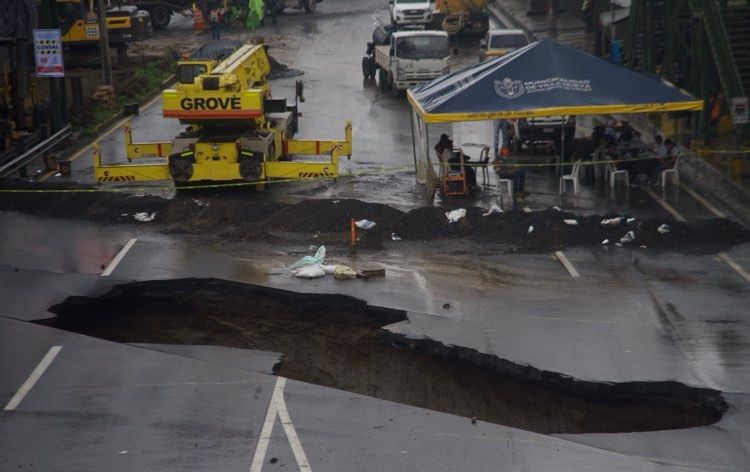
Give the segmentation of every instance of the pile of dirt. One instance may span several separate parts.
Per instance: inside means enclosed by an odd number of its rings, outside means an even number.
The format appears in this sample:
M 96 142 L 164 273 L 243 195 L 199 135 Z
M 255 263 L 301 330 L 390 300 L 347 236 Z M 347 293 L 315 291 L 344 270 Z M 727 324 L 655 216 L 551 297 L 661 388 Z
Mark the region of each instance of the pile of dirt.
M 735 245 L 750 241 L 750 231 L 737 223 L 726 218 L 685 223 L 666 218 L 629 221 L 628 215 L 597 215 L 582 217 L 553 209 L 533 212 L 511 211 L 483 216 L 484 210 L 477 207 L 466 208 L 466 216 L 455 223 L 448 223 L 446 208 L 424 207 L 404 212 L 389 206 L 352 199 L 309 199 L 296 204 L 287 204 L 268 200 L 267 195 L 253 192 L 223 192 L 219 195 L 186 192 L 173 199 L 150 196 L 137 196 L 108 192 L 66 193 L 5 193 L 0 200 L 0 209 L 25 212 L 39 216 L 150 225 L 164 231 L 216 236 L 237 240 L 255 240 L 267 236 L 269 232 L 286 233 L 291 239 L 322 233 L 336 235 L 330 242 L 344 244 L 348 239 L 350 220 L 368 219 L 377 225 L 368 231 L 358 231 L 362 248 L 377 249 L 389 244 L 394 233 L 404 241 L 427 241 L 465 239 L 501 246 L 505 250 L 527 252 L 547 252 L 575 246 L 599 246 L 605 239 L 611 247 L 632 231 L 633 241 L 622 243 L 622 247 L 657 249 L 699 253 L 719 252 Z M 154 214 L 154 219 L 147 223 L 137 222 L 133 217 L 139 213 Z M 622 217 L 617 225 L 603 226 L 602 219 Z M 40 188 L 29 183 L 13 184 L 13 188 Z M 668 225 L 668 232 L 659 232 L 659 226 Z M 565 220 L 575 220 L 575 225 L 566 224 Z M 83 188 L 73 186 L 68 189 L 79 190 Z M 0 188 L 12 185 L 6 182 Z
M 388 221 L 402 216 L 403 212 L 383 204 L 370 203 L 352 199 L 329 200 L 313 199 L 303 201 L 295 205 L 288 206 L 277 213 L 267 222 L 269 228 L 291 232 L 329 232 L 348 231 L 351 219 L 359 220 L 365 219 L 377 222 Z
M 289 78 L 301 76 L 305 73 L 299 70 L 290 68 L 286 65 L 279 62 L 275 59 L 269 55 L 268 57 L 270 65 L 270 72 L 267 79 L 271 80 L 285 78 Z
M 686 223 L 667 218 L 641 220 L 618 214 L 596 215 L 583 217 L 553 209 L 533 212 L 513 211 L 483 216 L 484 210 L 476 207 L 468 208 L 464 218 L 455 223 L 449 223 L 443 208 L 425 207 L 410 211 L 392 220 L 387 220 L 363 236 L 363 243 L 371 247 L 379 247 L 394 233 L 404 240 L 426 240 L 468 238 L 476 241 L 495 243 L 521 251 L 534 252 L 543 252 L 561 249 L 567 247 L 601 245 L 607 239 L 610 246 L 620 243 L 624 247 L 641 247 L 689 252 L 716 252 L 750 240 L 750 231 L 733 221 L 726 219 L 713 219 Z M 604 219 L 620 218 L 620 223 L 612 225 L 601 225 Z M 631 230 L 634 237 L 633 241 L 620 242 Z M 669 232 L 661 233 L 657 229 L 666 224 Z M 570 225 L 564 220 L 576 221 Z

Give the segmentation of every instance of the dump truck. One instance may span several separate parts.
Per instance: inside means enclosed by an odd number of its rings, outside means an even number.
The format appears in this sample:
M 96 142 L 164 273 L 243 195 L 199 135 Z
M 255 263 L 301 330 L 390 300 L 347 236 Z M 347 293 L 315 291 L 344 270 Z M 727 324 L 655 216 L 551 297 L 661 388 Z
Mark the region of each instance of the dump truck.
M 368 80 L 374 79 L 376 75 L 380 88 L 384 90 L 391 89 L 395 95 L 422 82 L 435 79 L 450 72 L 450 67 L 448 61 L 450 55 L 448 36 L 446 32 L 427 30 L 403 31 L 395 31 L 392 26 L 379 25 L 373 33 L 373 41 L 367 44 L 366 56 L 362 60 L 362 69 L 364 78 Z
M 489 15 L 488 6 L 493 0 L 435 0 L 433 16 L 433 25 L 437 28 L 442 29 L 452 36 L 461 33 L 465 33 L 475 35 L 485 35 L 489 29 Z
M 284 98 L 273 98 L 267 81 L 270 65 L 265 46 L 245 44 L 221 61 L 212 56 L 189 58 L 178 63 L 178 82 L 175 88 L 162 92 L 163 117 L 178 120 L 187 127 L 169 142 L 134 142 L 130 126 L 125 127 L 127 164 L 103 164 L 98 146 L 94 146 L 94 174 L 97 182 L 172 180 L 178 186 L 223 182 L 244 182 L 254 184 L 259 190 L 274 179 L 293 180 L 316 178 L 332 178 L 338 176 L 338 161 L 341 156 L 351 157 L 352 122 L 345 123 L 345 140 L 311 140 L 293 139 L 298 127 L 299 105 L 304 99 L 302 82 L 297 83 L 294 102 L 290 103 Z M 155 159 L 151 162 L 140 163 L 144 159 Z M 300 156 L 319 156 L 314 158 Z

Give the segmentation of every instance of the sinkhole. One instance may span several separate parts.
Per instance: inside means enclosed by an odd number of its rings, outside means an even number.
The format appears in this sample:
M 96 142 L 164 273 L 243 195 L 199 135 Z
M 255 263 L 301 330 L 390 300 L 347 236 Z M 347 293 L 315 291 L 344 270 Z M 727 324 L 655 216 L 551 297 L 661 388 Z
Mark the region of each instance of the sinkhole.
M 275 373 L 287 378 L 438 411 L 547 434 L 562 433 L 627 432 L 685 428 L 716 423 L 728 407 L 719 391 L 692 387 L 676 382 L 631 382 L 619 383 L 580 381 L 557 373 L 544 371 L 457 346 L 450 346 L 428 339 L 409 339 L 383 328 L 387 325 L 408 319 L 403 311 L 374 307 L 348 296 L 298 293 L 214 279 L 183 279 L 132 283 L 117 286 L 100 297 L 71 297 L 49 309 L 57 316 L 42 323 L 70 331 L 117 342 L 223 346 L 283 353 L 282 361 L 274 368 Z

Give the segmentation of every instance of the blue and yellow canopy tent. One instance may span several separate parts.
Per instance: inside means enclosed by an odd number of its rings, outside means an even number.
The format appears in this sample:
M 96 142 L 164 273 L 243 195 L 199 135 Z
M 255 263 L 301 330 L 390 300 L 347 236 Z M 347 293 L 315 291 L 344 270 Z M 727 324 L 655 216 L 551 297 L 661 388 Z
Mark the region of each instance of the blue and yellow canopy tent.
M 461 70 L 415 87 L 406 93 L 412 109 L 413 142 L 418 181 L 431 180 L 430 147 L 427 124 L 556 116 L 664 112 L 694 110 L 701 110 L 704 104 L 701 100 L 659 78 L 620 67 L 605 60 L 545 38 L 509 54 Z

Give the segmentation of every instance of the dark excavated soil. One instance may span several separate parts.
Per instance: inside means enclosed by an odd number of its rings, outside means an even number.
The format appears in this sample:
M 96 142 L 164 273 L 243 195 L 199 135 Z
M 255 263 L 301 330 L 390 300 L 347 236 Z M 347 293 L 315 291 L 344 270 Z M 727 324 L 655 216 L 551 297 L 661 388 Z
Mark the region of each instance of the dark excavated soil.
M 493 243 L 512 251 L 547 252 L 574 246 L 598 246 L 607 238 L 612 246 L 629 231 L 634 231 L 636 240 L 624 246 L 703 253 L 717 252 L 750 240 L 750 231 L 732 220 L 716 219 L 684 223 L 667 218 L 640 220 L 615 227 L 605 227 L 600 224 L 602 219 L 621 215 L 597 215 L 582 217 L 552 209 L 527 213 L 517 210 L 483 217 L 484 209 L 468 206 L 466 217 L 456 223 L 450 224 L 445 216 L 446 208 L 424 207 L 404 212 L 386 205 L 350 199 L 309 199 L 296 204 L 288 204 L 270 201 L 261 194 L 250 192 L 226 194 L 185 193 L 174 199 L 146 196 L 139 197 L 109 192 L 89 193 L 4 193 L 0 199 L 0 210 L 15 210 L 42 216 L 138 224 L 132 217 L 137 212 L 157 213 L 155 220 L 146 224 L 163 231 L 216 236 L 238 240 L 255 240 L 267 236 L 269 232 L 284 233 L 290 238 L 307 239 L 315 233 L 328 233 L 337 236 L 331 240 L 346 244 L 351 219 L 370 219 L 378 225 L 369 231 L 359 231 L 360 245 L 365 248 L 377 249 L 391 243 L 391 234 L 395 233 L 404 240 L 425 241 L 467 238 L 484 243 Z M 672 231 L 661 235 L 656 228 L 666 223 Z M 573 226 L 564 223 L 564 219 L 576 219 L 579 225 Z
M 674 382 L 634 382 L 628 383 L 588 382 L 510 362 L 469 349 L 449 346 L 427 339 L 408 339 L 381 328 L 386 325 L 407 319 L 403 312 L 372 307 L 359 300 L 337 295 L 301 294 L 212 279 L 188 279 L 124 284 L 99 298 L 72 297 L 50 309 L 59 316 L 44 324 L 119 342 L 212 345 L 283 352 L 283 363 L 275 368 L 277 375 L 402 403 L 544 433 L 627 432 L 682 428 L 711 424 L 719 420 L 728 407 L 718 391 L 690 387 Z

